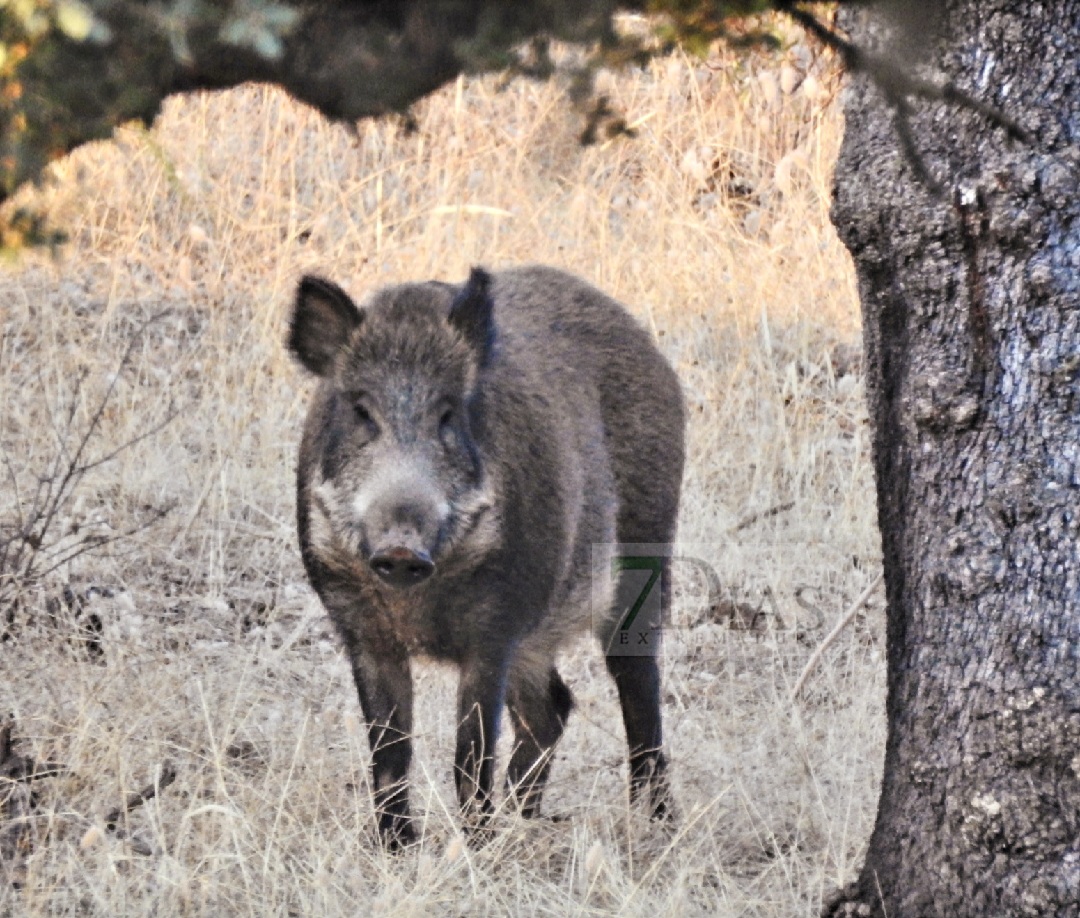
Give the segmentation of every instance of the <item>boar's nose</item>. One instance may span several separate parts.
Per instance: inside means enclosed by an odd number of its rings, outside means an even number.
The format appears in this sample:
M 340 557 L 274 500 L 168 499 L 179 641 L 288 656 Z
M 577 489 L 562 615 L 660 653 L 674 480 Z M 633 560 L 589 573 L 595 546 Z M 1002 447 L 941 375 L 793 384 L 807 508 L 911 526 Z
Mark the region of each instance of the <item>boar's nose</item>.
M 377 551 L 369 558 L 369 564 L 373 571 L 385 582 L 396 587 L 406 587 L 419 583 L 427 578 L 434 572 L 435 566 L 428 553 L 399 546 Z

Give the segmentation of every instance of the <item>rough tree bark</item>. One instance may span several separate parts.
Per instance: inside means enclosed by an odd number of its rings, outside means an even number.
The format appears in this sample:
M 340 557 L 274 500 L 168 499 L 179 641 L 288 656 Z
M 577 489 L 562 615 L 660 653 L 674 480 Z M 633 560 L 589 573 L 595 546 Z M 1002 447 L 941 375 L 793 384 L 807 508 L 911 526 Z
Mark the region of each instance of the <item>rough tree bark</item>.
M 837 170 L 833 220 L 854 257 L 862 303 L 879 512 L 888 600 L 888 736 L 878 816 L 861 877 L 826 914 L 894 917 L 1080 916 L 1080 229 L 1080 0 L 1036 4 L 1014 0 L 946 0 L 938 38 L 921 35 L 923 69 L 1016 117 L 1032 136 L 1030 145 L 1012 145 L 980 115 L 938 103 L 912 102 L 911 137 L 927 169 L 945 188 L 938 199 L 916 177 L 895 129 L 894 113 L 865 79 L 855 78 L 847 102 L 847 130 Z M 896 43 L 885 20 L 873 8 L 841 14 L 856 44 Z

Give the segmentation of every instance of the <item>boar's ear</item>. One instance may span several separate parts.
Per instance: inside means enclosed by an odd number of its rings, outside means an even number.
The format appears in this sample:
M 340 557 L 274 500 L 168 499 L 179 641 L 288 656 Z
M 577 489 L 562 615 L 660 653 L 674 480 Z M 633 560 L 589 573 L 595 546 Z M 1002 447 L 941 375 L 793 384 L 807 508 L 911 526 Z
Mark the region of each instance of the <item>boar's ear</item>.
M 299 285 L 290 326 L 288 342 L 289 349 L 309 371 L 321 377 L 329 374 L 337 351 L 348 339 L 352 331 L 361 323 L 363 315 L 346 293 L 334 283 L 312 276 L 304 276 Z
M 458 292 L 450 308 L 449 321 L 463 336 L 476 353 L 481 366 L 485 365 L 489 359 L 494 341 L 495 331 L 493 311 L 494 305 L 489 291 L 491 278 L 487 272 L 479 268 L 473 268 L 467 282 Z

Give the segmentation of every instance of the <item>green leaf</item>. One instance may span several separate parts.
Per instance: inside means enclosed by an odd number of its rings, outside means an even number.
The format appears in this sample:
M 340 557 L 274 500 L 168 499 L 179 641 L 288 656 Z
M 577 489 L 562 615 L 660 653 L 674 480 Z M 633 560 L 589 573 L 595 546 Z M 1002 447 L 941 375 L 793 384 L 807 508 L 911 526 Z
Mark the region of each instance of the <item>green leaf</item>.
M 90 36 L 95 24 L 94 16 L 87 6 L 77 0 L 61 0 L 56 7 L 56 22 L 58 27 L 66 36 L 75 41 L 80 42 L 84 41 Z

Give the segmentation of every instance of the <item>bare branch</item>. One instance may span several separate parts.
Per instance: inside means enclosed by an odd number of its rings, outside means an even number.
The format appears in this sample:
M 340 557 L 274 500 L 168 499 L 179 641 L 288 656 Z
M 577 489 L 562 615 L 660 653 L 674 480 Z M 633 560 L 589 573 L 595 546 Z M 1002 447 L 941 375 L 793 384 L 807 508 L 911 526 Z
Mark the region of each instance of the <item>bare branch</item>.
M 52 573 L 83 554 L 129 538 L 148 529 L 166 517 L 172 508 L 155 508 L 150 518 L 118 533 L 107 535 L 93 535 L 87 536 L 69 549 L 58 560 L 54 560 L 48 551 L 42 553 L 44 557 L 53 562 L 49 566 L 36 572 L 36 576 L 40 578 Z
M 921 183 L 936 197 L 944 193 L 941 184 L 932 177 L 914 140 L 910 127 L 911 106 L 909 100 L 940 101 L 975 113 L 1000 130 L 1011 140 L 1033 145 L 1034 138 L 1012 118 L 999 109 L 972 96 L 951 83 L 936 83 L 919 77 L 911 68 L 883 55 L 873 54 L 859 47 L 792 0 L 777 0 L 775 8 L 785 13 L 822 43 L 839 54 L 848 73 L 864 73 L 875 84 L 895 113 L 893 124 L 903 153 Z
M 765 510 L 751 513 L 738 521 L 734 526 L 728 532 L 734 534 L 750 527 L 762 520 L 767 519 L 788 511 L 794 507 L 796 501 L 786 501 Z
M 162 420 L 97 457 L 85 458 L 92 441 L 100 432 L 107 408 L 113 398 L 120 379 L 146 329 L 166 313 L 158 313 L 142 322 L 133 333 L 104 392 L 95 406 L 73 449 L 69 449 L 79 404 L 78 395 L 87 376 L 86 370 L 76 379 L 70 402 L 58 421 L 56 411 L 48 409 L 47 414 L 57 441 L 57 447 L 46 474 L 39 475 L 33 499 L 25 510 L 21 503 L 17 510 L 18 525 L 7 527 L 9 534 L 0 535 L 0 603 L 5 602 L 26 585 L 48 575 L 80 555 L 136 534 L 159 521 L 172 508 L 158 508 L 150 517 L 120 532 L 107 535 L 86 535 L 62 548 L 55 544 L 50 545 L 48 536 L 60 514 L 88 472 L 111 461 L 123 452 L 153 436 L 174 420 L 180 413 L 171 406 Z M 11 458 L 4 452 L 3 457 L 10 479 L 18 481 Z

